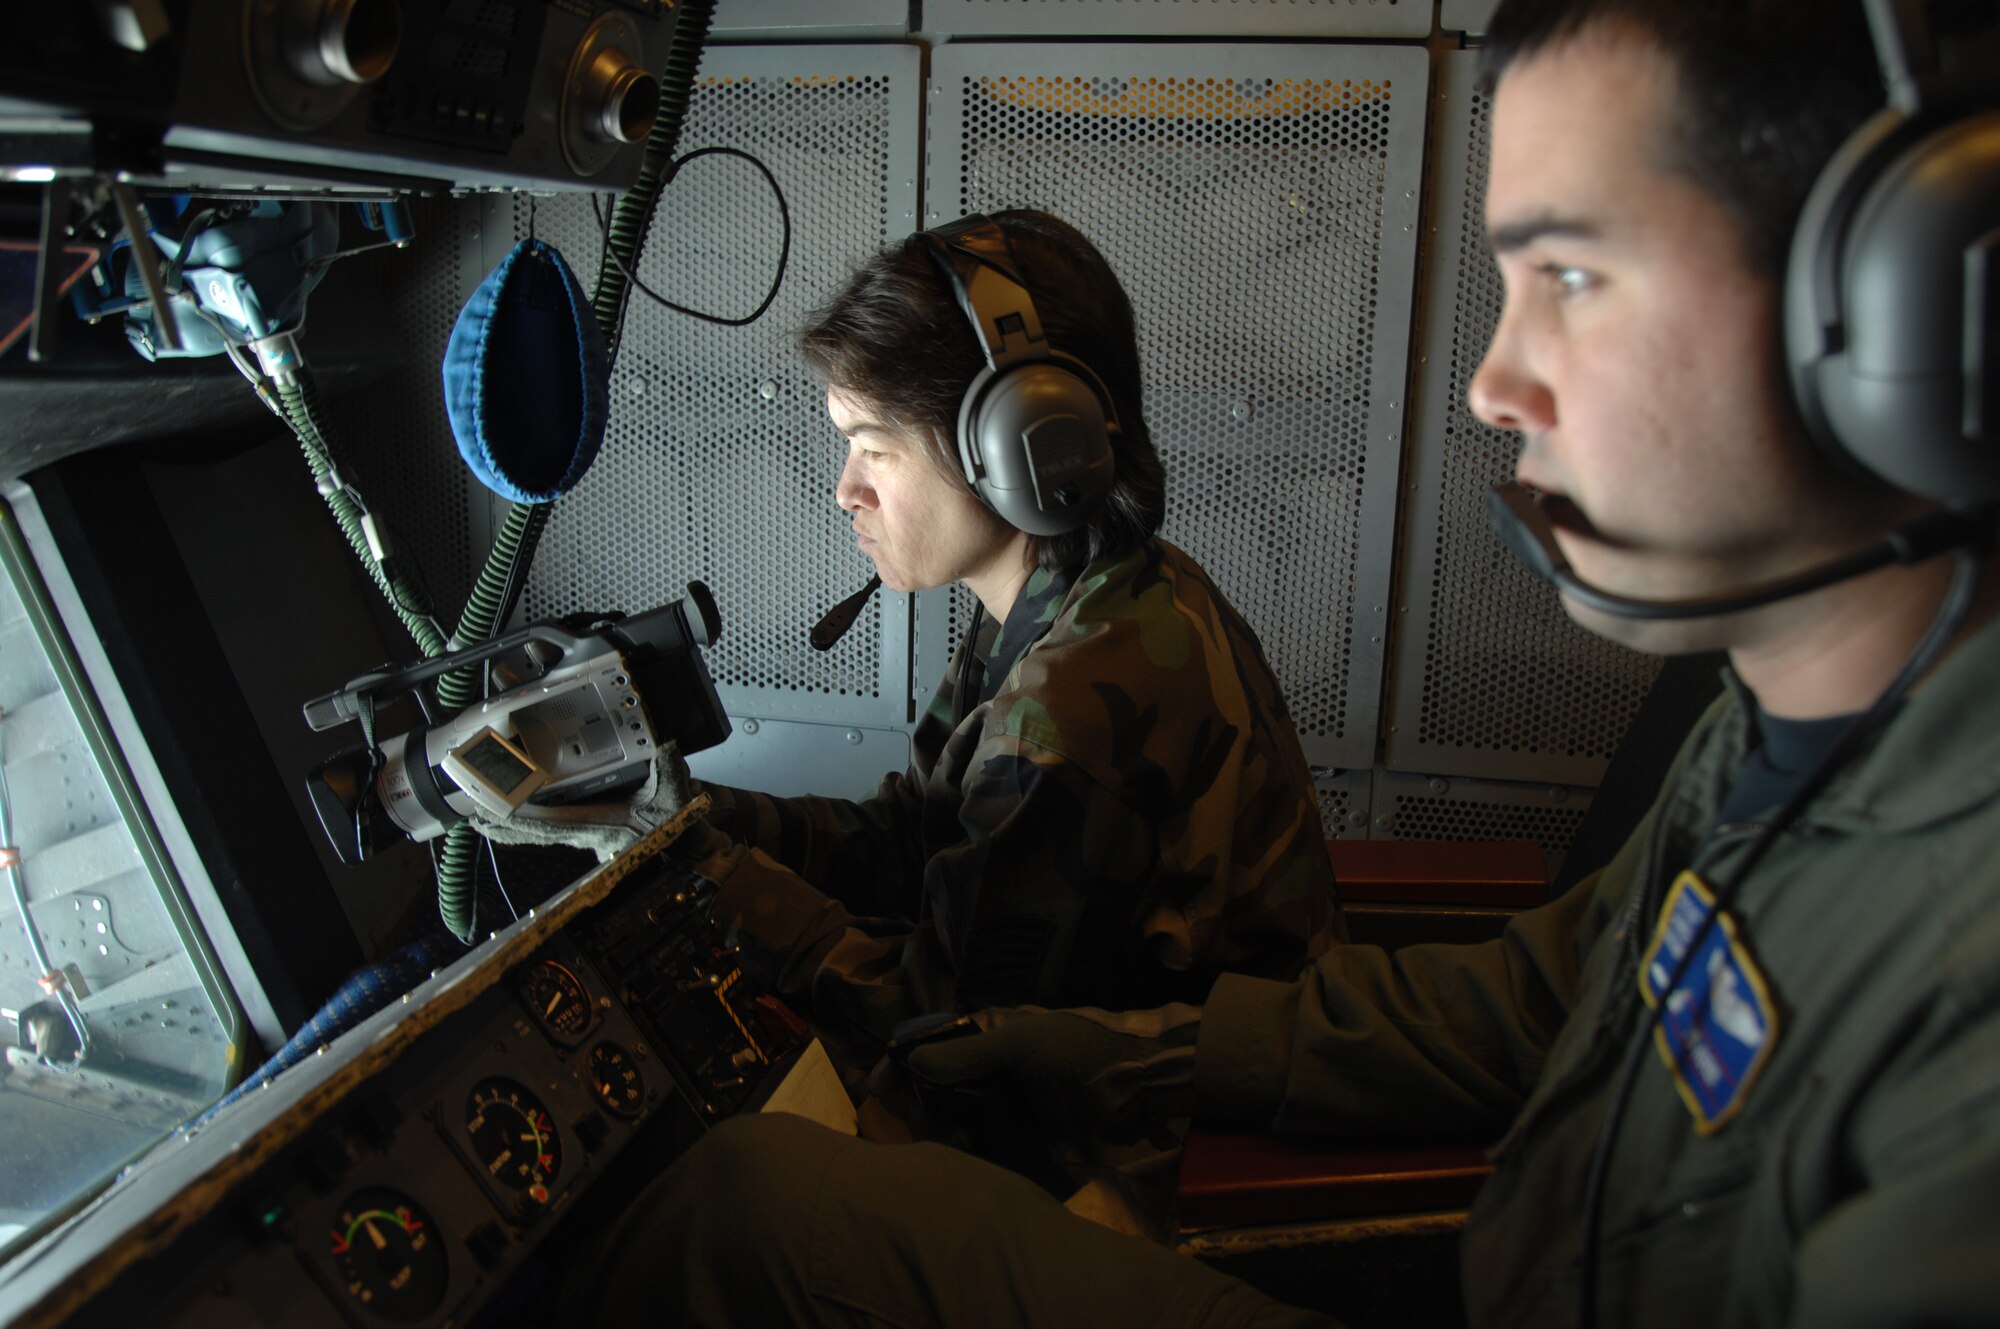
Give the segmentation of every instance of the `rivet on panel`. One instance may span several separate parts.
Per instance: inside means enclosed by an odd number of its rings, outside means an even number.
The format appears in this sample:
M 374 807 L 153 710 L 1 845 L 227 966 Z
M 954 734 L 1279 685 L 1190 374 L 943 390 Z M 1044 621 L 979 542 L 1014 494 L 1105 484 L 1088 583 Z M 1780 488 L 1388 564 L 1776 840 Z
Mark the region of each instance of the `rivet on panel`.
M 1549 790 L 1550 802 L 1559 804 L 1567 801 L 1569 794 L 1569 790 L 1561 786 L 1551 786 Z
M 758 389 L 759 396 L 764 400 L 769 401 L 774 400 L 778 394 L 778 385 L 775 379 L 767 379 L 761 383 Z
M 1393 830 L 1395 823 L 1395 818 L 1389 814 L 1383 814 L 1375 818 L 1375 825 L 1377 829 L 1384 831 Z
M 863 734 L 857 729 L 850 729 L 846 731 L 846 741 L 851 744 L 858 745 L 863 742 Z
M 1252 417 L 1254 409 L 1251 399 L 1247 398 L 1240 398 L 1232 404 L 1230 411 L 1231 419 L 1239 423 L 1248 422 Z
M 1448 781 L 1440 777 L 1433 777 L 1428 782 L 1428 787 L 1431 793 L 1438 795 L 1446 794 L 1449 790 L 1450 786 Z
M 758 733 L 761 727 L 759 721 L 753 718 L 744 720 L 740 727 L 741 731 L 747 735 L 754 735 Z

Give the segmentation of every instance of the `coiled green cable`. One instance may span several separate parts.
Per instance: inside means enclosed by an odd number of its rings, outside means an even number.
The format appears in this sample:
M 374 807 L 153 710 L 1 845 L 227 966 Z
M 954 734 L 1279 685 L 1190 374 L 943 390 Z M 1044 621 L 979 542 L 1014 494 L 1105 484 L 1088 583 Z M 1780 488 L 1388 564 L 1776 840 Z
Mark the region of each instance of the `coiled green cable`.
M 487 640 L 497 628 L 510 578 L 516 576 L 516 566 L 524 574 L 548 518 L 550 503 L 511 503 L 453 636 L 461 646 Z M 469 667 L 446 673 L 436 685 L 441 708 L 455 712 L 469 704 L 477 696 L 480 670 Z
M 428 611 L 420 592 L 403 569 L 376 561 L 363 524 L 364 510 L 339 476 L 321 425 L 317 389 L 310 371 L 301 368 L 293 381 L 277 383 L 277 391 L 286 421 L 298 439 L 315 480 L 348 543 L 426 657 L 443 653 L 446 640 Z
M 691 98 L 696 69 L 714 14 L 714 0 L 685 0 L 672 39 L 662 79 L 661 112 L 649 134 L 638 177 L 613 208 L 611 242 L 623 263 L 605 262 L 599 272 L 591 303 L 606 341 L 607 361 L 615 361 L 631 286 L 625 274 L 632 269 L 675 152 Z M 552 505 L 512 503 L 452 638 L 461 647 L 488 639 L 498 627 L 508 586 L 523 584 Z M 472 881 L 478 843 L 468 822 L 449 827 L 437 866 L 440 916 L 453 934 L 469 942 L 474 922 Z M 440 704 L 455 711 L 470 703 L 477 689 L 477 672 L 468 668 L 447 674 L 437 685 Z
M 626 274 L 634 269 L 659 196 L 671 168 L 692 95 L 696 70 L 714 12 L 714 0 L 686 0 L 681 9 L 663 74 L 660 111 L 649 134 L 639 173 L 633 185 L 620 197 L 612 212 L 608 244 L 618 261 L 607 260 L 600 267 L 592 305 L 603 330 L 610 358 L 615 359 L 631 285 Z

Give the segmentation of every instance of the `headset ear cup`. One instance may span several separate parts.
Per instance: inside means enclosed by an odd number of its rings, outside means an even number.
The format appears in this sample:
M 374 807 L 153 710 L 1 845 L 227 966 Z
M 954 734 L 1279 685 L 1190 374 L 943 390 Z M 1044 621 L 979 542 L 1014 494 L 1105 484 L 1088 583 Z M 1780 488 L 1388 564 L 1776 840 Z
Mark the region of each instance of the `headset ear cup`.
M 1915 126 L 1888 110 L 1860 130 L 1832 159 L 1808 199 L 1790 258 L 1785 296 L 1787 351 L 1800 412 L 1819 447 L 1838 460 L 1896 488 L 1956 507 L 2000 500 L 2000 281 L 2000 111 L 1987 111 L 1935 126 Z
M 1107 394 L 1088 369 L 1066 358 L 1050 358 L 1016 365 L 997 375 L 988 369 L 975 379 L 962 402 L 959 425 L 960 457 L 967 479 L 987 505 L 1005 521 L 1028 534 L 1047 537 L 1069 533 L 1084 526 L 1112 487 L 1116 471 L 1107 418 Z

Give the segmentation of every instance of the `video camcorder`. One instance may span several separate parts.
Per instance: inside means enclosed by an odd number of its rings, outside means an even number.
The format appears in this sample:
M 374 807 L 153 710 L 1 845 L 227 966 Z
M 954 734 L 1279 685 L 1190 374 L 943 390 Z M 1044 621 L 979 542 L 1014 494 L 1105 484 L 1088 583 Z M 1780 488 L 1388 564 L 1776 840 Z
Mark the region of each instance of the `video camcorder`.
M 699 649 L 720 637 L 719 613 L 705 584 L 692 582 L 684 598 L 638 616 L 540 621 L 482 644 L 401 668 L 371 672 L 304 706 L 306 722 L 317 732 L 355 720 L 371 740 L 333 756 L 310 773 L 307 786 L 323 827 L 342 862 L 357 863 L 401 836 L 421 843 L 439 836 L 453 823 L 477 816 L 486 822 L 536 816 L 536 808 L 618 798 L 642 787 L 662 742 L 673 741 L 684 755 L 717 745 L 731 730 Z M 485 663 L 517 650 L 541 673 L 440 721 L 375 744 L 372 739 L 374 708 L 453 670 Z

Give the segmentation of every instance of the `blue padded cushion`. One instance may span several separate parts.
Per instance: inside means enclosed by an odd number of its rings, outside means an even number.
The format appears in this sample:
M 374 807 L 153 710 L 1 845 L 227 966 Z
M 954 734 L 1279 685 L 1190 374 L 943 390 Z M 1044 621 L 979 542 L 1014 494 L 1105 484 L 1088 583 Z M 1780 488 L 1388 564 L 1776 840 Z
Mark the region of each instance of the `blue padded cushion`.
M 468 299 L 451 333 L 442 368 L 446 409 L 460 453 L 477 478 L 496 493 L 517 502 L 549 502 L 573 488 L 596 457 L 608 417 L 608 354 L 603 336 L 586 294 L 556 249 L 537 239 L 518 243 Z

